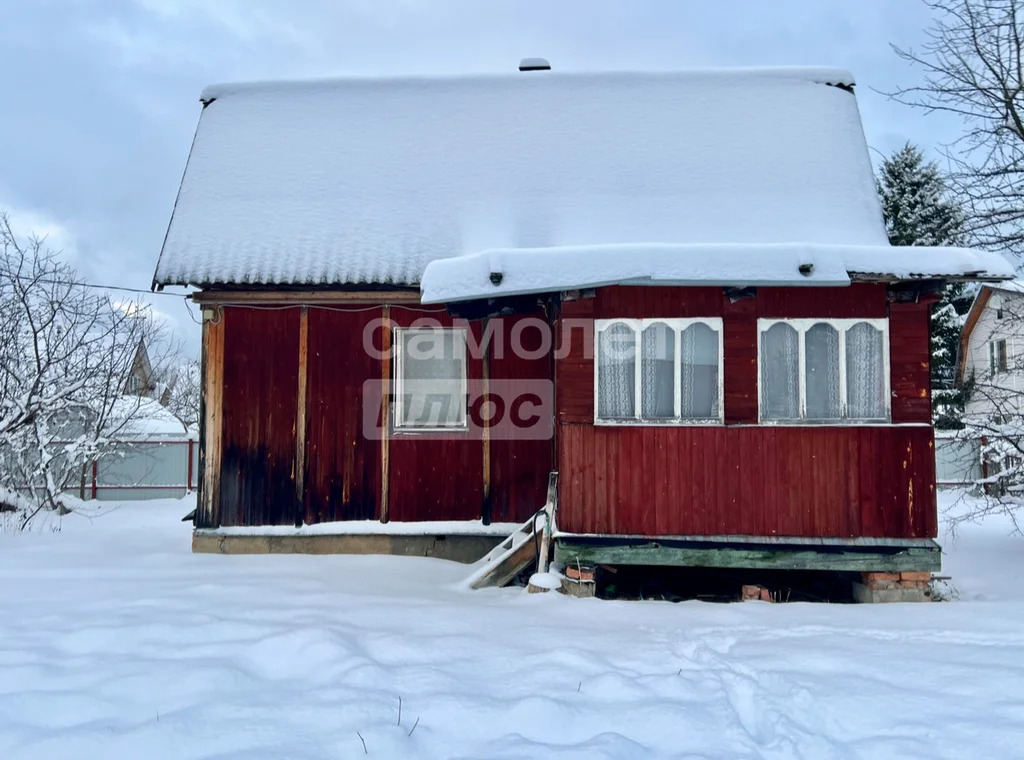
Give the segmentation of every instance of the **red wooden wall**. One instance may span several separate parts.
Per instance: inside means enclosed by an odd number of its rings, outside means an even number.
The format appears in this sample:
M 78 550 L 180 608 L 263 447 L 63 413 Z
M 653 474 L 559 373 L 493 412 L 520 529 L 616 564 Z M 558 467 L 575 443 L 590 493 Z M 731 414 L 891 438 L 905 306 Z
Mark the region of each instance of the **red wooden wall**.
M 603 288 L 594 298 L 565 303 L 562 312 L 560 339 L 570 341 L 556 367 L 560 478 L 559 529 L 568 532 L 662 535 L 744 534 L 833 537 L 933 537 L 936 533 L 933 442 L 930 424 L 928 303 L 889 303 L 884 285 L 860 284 L 845 288 L 758 288 L 756 296 L 730 302 L 721 288 Z M 908 426 L 757 426 L 757 318 L 890 317 L 892 423 L 920 423 Z M 569 323 L 616 317 L 719 317 L 723 318 L 725 426 L 606 427 L 593 425 L 593 384 L 592 335 L 568 328 Z
M 364 328 L 383 317 L 382 307 L 308 307 L 308 348 L 307 353 L 304 462 L 295 462 L 299 373 L 300 307 L 270 308 L 223 306 L 224 327 L 222 453 L 219 505 L 222 525 L 267 525 L 381 518 L 382 443 L 378 435 L 367 436 L 363 428 L 364 381 L 381 381 L 382 359 L 364 350 Z M 479 436 L 423 433 L 396 433 L 388 441 L 388 515 L 393 521 L 472 520 L 488 514 L 492 521 L 522 522 L 544 505 L 548 472 L 554 469 L 553 440 L 491 440 L 490 465 L 485 479 L 484 444 Z M 491 359 L 490 376 L 495 381 L 551 378 L 551 356 L 526 360 L 507 350 Z M 442 311 L 392 305 L 389 316 L 393 325 L 407 326 L 424 317 L 450 325 L 453 321 Z M 484 368 L 481 357 L 468 360 L 469 379 L 480 380 Z M 297 497 L 296 468 L 302 467 L 304 489 Z M 494 320 L 507 335 L 514 320 Z M 474 322 L 470 327 L 479 342 L 482 325 Z
M 222 525 L 273 525 L 294 523 L 299 510 L 295 494 L 294 463 L 298 378 L 298 310 L 244 310 L 225 308 L 222 315 L 226 355 L 223 370 L 223 420 L 219 512 Z
M 381 362 L 363 348 L 363 331 L 370 323 L 381 316 L 378 310 L 359 310 L 343 311 L 339 310 L 308 309 L 308 325 L 304 521 L 310 523 L 339 520 L 374 519 L 380 517 L 381 465 L 381 445 L 364 437 L 362 409 L 364 381 L 381 377 Z M 227 348 L 226 363 L 231 361 L 230 347 Z

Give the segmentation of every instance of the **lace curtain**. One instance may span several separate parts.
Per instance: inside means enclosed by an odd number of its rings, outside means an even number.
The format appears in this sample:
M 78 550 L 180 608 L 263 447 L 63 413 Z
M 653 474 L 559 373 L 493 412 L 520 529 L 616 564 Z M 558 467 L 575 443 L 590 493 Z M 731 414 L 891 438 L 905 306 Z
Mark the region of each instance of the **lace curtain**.
M 603 419 L 630 419 L 635 417 L 635 382 L 636 338 L 632 328 L 620 323 L 611 325 L 599 333 L 598 346 L 598 416 Z
M 664 323 L 654 323 L 643 330 L 642 337 L 641 392 L 642 417 L 646 419 L 674 419 L 675 387 L 675 332 Z
M 842 412 L 840 389 L 839 333 L 831 325 L 820 323 L 812 326 L 805 334 L 805 376 L 806 398 L 806 418 L 814 420 L 840 419 Z
M 846 416 L 857 419 L 883 419 L 886 415 L 883 348 L 883 336 L 881 331 L 866 323 L 857 323 L 846 332 L 846 367 L 848 404 Z
M 799 418 L 799 335 L 796 329 L 786 323 L 776 323 L 762 333 L 760 356 L 761 380 L 761 416 L 765 419 L 786 420 Z
M 688 327 L 681 335 L 681 418 L 686 419 L 715 419 L 718 415 L 718 383 L 719 337 L 716 331 L 704 324 L 697 323 Z

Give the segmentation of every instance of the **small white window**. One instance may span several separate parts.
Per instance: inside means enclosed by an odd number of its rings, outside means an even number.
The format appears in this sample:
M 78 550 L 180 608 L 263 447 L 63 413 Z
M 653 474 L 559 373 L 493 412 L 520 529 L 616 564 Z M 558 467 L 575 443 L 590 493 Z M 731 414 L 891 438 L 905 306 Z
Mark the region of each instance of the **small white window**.
M 721 364 L 722 360 L 721 320 L 717 318 L 693 319 L 597 320 L 595 324 L 596 359 L 595 364 L 595 421 L 606 423 L 694 424 L 720 422 L 722 411 Z
M 464 329 L 420 328 L 395 328 L 395 429 L 434 430 L 466 427 L 467 376 L 466 371 L 466 335 Z
M 1008 360 L 1007 341 L 1004 339 L 989 341 L 989 363 L 990 374 L 993 376 L 1000 373 L 1004 373 L 1008 371 Z
M 889 421 L 888 325 L 885 319 L 823 319 L 782 320 L 760 319 L 759 324 L 760 343 L 759 350 L 760 417 L 763 421 L 794 422 Z

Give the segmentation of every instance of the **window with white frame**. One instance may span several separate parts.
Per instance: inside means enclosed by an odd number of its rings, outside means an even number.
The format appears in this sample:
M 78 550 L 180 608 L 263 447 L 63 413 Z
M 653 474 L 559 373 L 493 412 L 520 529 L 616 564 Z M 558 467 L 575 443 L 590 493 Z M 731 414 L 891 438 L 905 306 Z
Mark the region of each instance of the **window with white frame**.
M 807 421 L 812 422 L 889 421 L 888 322 L 884 319 L 809 319 L 795 320 L 759 319 L 759 361 L 760 417 L 763 421 Z
M 595 418 L 597 422 L 671 424 L 720 422 L 722 406 L 721 364 L 722 360 L 721 318 L 690 319 L 596 320 L 595 325 Z
M 990 375 L 994 376 L 1008 371 L 1008 362 L 1007 341 L 1004 339 L 989 341 L 989 355 Z
M 466 334 L 464 329 L 436 328 L 394 328 L 395 382 L 395 428 L 418 430 L 464 428 L 466 424 L 467 377 L 466 372 Z

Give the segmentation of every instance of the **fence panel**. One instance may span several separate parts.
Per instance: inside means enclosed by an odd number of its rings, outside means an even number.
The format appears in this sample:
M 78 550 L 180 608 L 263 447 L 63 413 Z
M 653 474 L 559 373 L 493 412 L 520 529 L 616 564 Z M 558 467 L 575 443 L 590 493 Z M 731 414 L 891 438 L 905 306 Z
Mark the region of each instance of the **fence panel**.
M 980 440 L 951 437 L 935 436 L 936 475 L 937 485 L 945 486 L 969 485 L 982 478 L 981 449 Z
M 195 481 L 198 468 L 198 446 L 195 441 L 155 441 L 119 442 L 96 463 L 86 497 L 101 500 L 134 500 L 164 498 L 180 498 L 195 488 Z

